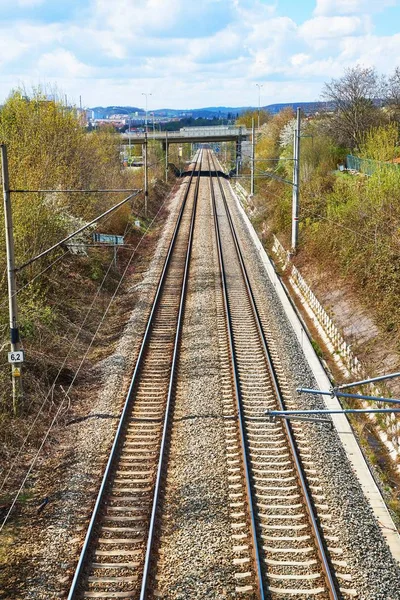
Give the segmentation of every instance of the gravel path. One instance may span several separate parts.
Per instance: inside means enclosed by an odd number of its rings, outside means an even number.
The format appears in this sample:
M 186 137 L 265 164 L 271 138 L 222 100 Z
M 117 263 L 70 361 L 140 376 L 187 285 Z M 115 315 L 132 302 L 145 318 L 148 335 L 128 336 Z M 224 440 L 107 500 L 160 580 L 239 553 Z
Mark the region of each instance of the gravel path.
M 229 506 L 228 472 L 225 451 L 225 426 L 223 413 L 218 344 L 215 289 L 218 266 L 213 239 L 211 206 L 207 179 L 202 178 L 200 187 L 190 274 L 183 330 L 169 462 L 161 529 L 160 556 L 157 567 L 157 585 L 159 597 L 171 599 L 209 599 L 230 598 L 234 597 L 234 574 Z
M 400 570 L 383 538 L 369 503 L 363 494 L 359 483 L 352 470 L 336 432 L 319 425 L 308 425 L 302 428 L 307 443 L 312 449 L 312 458 L 328 504 L 331 517 L 330 526 L 338 540 L 335 544 L 343 548 L 343 554 L 336 558 L 347 563 L 346 571 L 351 571 L 352 579 L 350 586 L 345 581 L 345 587 L 357 588 L 359 600 L 400 600 Z M 255 292 L 257 302 L 265 328 L 271 332 L 275 340 L 275 347 L 286 374 L 286 381 L 292 397 L 297 400 L 297 406 L 302 408 L 322 406 L 322 402 L 312 396 L 308 397 L 300 396 L 296 393 L 296 386 L 316 387 L 316 383 L 293 331 L 286 317 L 281 304 L 267 275 L 233 198 L 230 185 L 224 182 L 234 221 L 241 233 L 241 243 L 249 273 Z

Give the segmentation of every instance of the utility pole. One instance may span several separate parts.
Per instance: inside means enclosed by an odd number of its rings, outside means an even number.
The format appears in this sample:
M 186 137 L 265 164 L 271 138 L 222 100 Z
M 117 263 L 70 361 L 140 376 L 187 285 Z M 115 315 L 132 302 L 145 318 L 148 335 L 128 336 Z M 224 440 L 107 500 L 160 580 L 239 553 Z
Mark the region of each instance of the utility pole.
M 256 87 L 257 86 L 259 91 L 258 96 L 258 130 L 260 127 L 260 107 L 261 93 L 261 89 L 263 86 L 263 84 L 260 84 L 256 83 Z
M 255 186 L 255 127 L 254 118 L 252 118 L 252 132 L 251 153 L 251 187 L 250 192 L 251 196 L 254 196 Z
M 292 251 L 296 252 L 298 244 L 299 195 L 300 181 L 300 125 L 301 117 L 300 108 L 297 108 L 297 116 L 294 134 L 293 179 L 292 209 Z
M 145 101 L 145 131 L 147 135 L 148 129 L 148 96 L 150 96 L 153 94 L 151 93 L 142 93 L 142 95 L 144 95 L 146 100 Z
M 144 207 L 145 217 L 147 217 L 148 197 L 148 147 L 147 130 L 145 133 L 145 141 L 143 151 L 144 149 L 144 188 L 145 202 Z
M 15 262 L 13 228 L 11 198 L 9 184 L 7 149 L 5 144 L 1 144 L 2 174 L 2 181 L 4 204 L 5 226 L 6 251 L 7 259 L 9 312 L 11 352 L 9 354 L 9 362 L 11 362 L 13 403 L 13 409 L 14 415 L 17 415 L 19 402 L 23 395 L 21 366 L 23 361 L 23 354 L 20 350 L 20 342 L 18 324 L 18 312 L 16 292 L 17 292 Z
M 128 126 L 129 128 L 128 132 L 128 136 L 129 154 L 129 160 L 131 157 L 131 115 L 129 115 L 129 122 Z M 128 163 L 129 165 L 129 162 Z
M 165 134 L 165 181 L 167 184 L 168 180 L 168 160 L 169 160 L 168 156 L 169 152 L 168 145 L 168 131 L 166 131 Z

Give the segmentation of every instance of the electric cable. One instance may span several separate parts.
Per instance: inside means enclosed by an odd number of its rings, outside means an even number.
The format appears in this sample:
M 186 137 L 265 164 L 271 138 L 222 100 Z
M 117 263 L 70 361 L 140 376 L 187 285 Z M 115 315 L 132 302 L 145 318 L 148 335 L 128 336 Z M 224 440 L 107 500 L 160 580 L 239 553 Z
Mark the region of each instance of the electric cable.
M 170 196 L 168 195 L 160 206 L 157 212 L 141 237 L 137 245 L 133 251 L 121 276 L 118 284 L 103 314 L 101 319 L 72 380 L 65 394 L 67 396 L 73 385 L 79 372 L 82 367 L 98 333 L 106 317 L 123 281 L 137 250 Z M 28 478 L 35 464 L 55 422 L 59 414 L 64 403 L 64 398 L 60 404 L 54 417 L 49 427 L 46 432 L 39 448 L 33 459 L 23 480 L 0 527 L 1 532 L 7 521 Z M 0 488 L 2 489 L 10 474 L 13 469 L 17 459 L 26 443 L 31 431 L 39 416 L 61 371 L 60 368 L 36 418 L 22 444 Z M 70 349 L 64 361 L 63 366 L 70 352 Z M 85 323 L 88 312 L 84 320 Z M 99 294 L 96 291 L 96 296 Z M 93 301 L 90 310 L 93 305 Z

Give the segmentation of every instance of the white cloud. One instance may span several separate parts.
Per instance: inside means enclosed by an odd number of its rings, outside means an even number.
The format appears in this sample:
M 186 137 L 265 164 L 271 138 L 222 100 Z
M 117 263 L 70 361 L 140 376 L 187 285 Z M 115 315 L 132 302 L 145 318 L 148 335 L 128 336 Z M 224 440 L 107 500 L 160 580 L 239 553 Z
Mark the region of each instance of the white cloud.
M 17 7 L 26 8 L 39 6 L 45 3 L 46 0 L 0 0 L 0 9 L 8 9 Z
M 32 25 L 28 23 L 22 23 L 9 27 L 3 25 L 0 29 L 0 63 L 2 66 L 13 63 L 18 59 L 23 59 L 23 57 L 28 55 L 38 47 L 38 40 L 40 40 L 40 44 L 44 45 L 53 43 L 61 39 L 61 29 L 56 25 Z
M 378 12 L 383 10 L 387 7 L 396 5 L 396 0 L 317 0 L 317 4 L 314 13 L 316 16 L 341 15 Z
M 320 89 L 322 86 L 322 82 L 334 77 L 339 77 L 343 72 L 344 66 L 343 62 L 336 57 L 328 57 L 328 58 L 305 61 L 299 64 L 293 64 L 285 70 L 287 78 L 291 78 L 295 77 L 298 80 L 319 81 Z
M 349 38 L 341 42 L 340 47 L 341 51 L 338 58 L 346 64 L 361 64 L 367 66 L 375 67 L 380 73 L 387 73 L 393 71 L 395 67 L 400 64 L 400 33 L 392 36 L 385 37 L 381 36 L 368 36 L 356 38 Z
M 0 92 L 3 99 L 18 81 L 37 83 L 38 78 L 53 84 L 57 82 L 70 97 L 82 94 L 87 104 L 122 104 L 143 105 L 142 91 L 152 92 L 151 108 L 166 106 L 187 108 L 205 105 L 257 105 L 258 93 L 255 82 L 263 83 L 262 104 L 280 101 L 317 99 L 324 81 L 332 77 L 339 77 L 345 68 L 359 63 L 376 65 L 379 71 L 394 70 L 392 65 L 400 64 L 400 34 L 393 36 L 373 36 L 373 16 L 381 7 L 394 4 L 394 0 L 317 0 L 315 10 L 302 25 L 287 15 L 278 15 L 277 0 L 202 0 L 198 3 L 183 0 L 81 0 L 80 13 L 67 20 L 65 11 L 51 13 L 52 24 L 47 24 L 44 8 L 35 10 L 35 20 L 28 21 L 29 10 L 23 11 L 24 21 L 8 20 L 8 27 L 0 25 Z M 35 7 L 42 3 L 49 8 L 51 0 L 15 0 L 15 6 Z M 10 0 L 0 0 L 0 6 L 11 6 Z M 10 87 L 10 73 L 15 83 Z
M 254 20 L 249 27 L 247 38 L 247 42 L 254 47 L 262 47 L 272 42 L 280 42 L 289 41 L 289 38 L 292 39 L 293 34 L 296 34 L 297 26 L 293 20 L 287 17 L 279 17 L 275 18 L 270 18 L 260 22 L 261 21 Z
M 311 56 L 304 53 L 294 54 L 290 59 L 290 63 L 294 66 L 300 66 L 305 64 L 309 62 Z
M 91 14 L 94 15 L 94 21 L 101 24 L 107 23 L 108 28 L 121 31 L 121 33 L 137 30 L 151 32 L 167 29 L 173 25 L 184 5 L 184 0 L 154 0 L 143 0 L 140 2 L 132 2 L 132 0 L 114 0 L 114 2 L 109 2 L 109 0 L 94 0 L 92 3 Z
M 76 78 L 89 77 L 94 74 L 94 70 L 90 67 L 81 62 L 75 57 L 73 53 L 62 48 L 55 49 L 55 51 L 43 54 L 40 58 L 37 64 L 37 68 L 41 77 L 72 77 Z
M 0 31 L 0 65 L 4 66 L 5 65 L 14 61 L 19 58 L 23 56 L 29 47 L 28 44 L 21 41 L 15 39 L 11 32 L 4 31 Z
M 326 17 L 320 16 L 307 21 L 300 26 L 299 30 L 299 34 L 303 37 L 305 41 L 322 40 L 336 39 L 351 35 L 360 34 L 367 32 L 371 26 L 368 18 L 355 16 L 348 16 Z
M 223 30 L 208 38 L 207 43 L 204 43 L 204 39 L 200 38 L 189 41 L 187 47 L 187 59 L 198 62 L 214 62 L 223 61 L 228 59 L 235 58 L 240 51 L 243 41 L 239 33 L 231 28 Z
M 20 22 L 14 29 L 14 34 L 16 39 L 21 39 L 31 47 L 36 48 L 40 45 L 44 46 L 48 44 L 60 42 L 66 34 L 67 30 L 62 28 L 59 24 L 34 24 L 27 22 Z

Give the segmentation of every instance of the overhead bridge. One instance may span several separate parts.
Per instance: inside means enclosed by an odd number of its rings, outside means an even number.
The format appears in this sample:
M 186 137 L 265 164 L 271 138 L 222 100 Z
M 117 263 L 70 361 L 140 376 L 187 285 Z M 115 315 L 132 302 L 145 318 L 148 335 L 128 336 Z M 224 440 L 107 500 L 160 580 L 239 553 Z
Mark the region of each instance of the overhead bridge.
M 160 141 L 164 152 L 168 158 L 168 146 L 171 144 L 196 143 L 214 143 L 231 141 L 235 143 L 236 153 L 235 164 L 236 162 L 236 172 L 238 175 L 242 159 L 242 142 L 250 140 L 252 135 L 252 129 L 244 127 L 229 126 L 197 127 L 185 127 L 176 132 L 158 132 L 154 130 L 147 132 L 133 132 L 121 134 L 124 144 L 131 146 L 135 144 L 145 146 L 152 140 Z
M 145 132 L 134 132 L 121 134 L 124 141 L 131 144 L 141 144 L 154 139 L 166 143 L 201 143 L 229 141 L 248 140 L 251 138 L 252 130 L 245 127 L 225 126 L 216 126 L 212 127 L 191 127 L 183 128 L 176 132 L 164 132 L 150 131 L 146 134 Z

